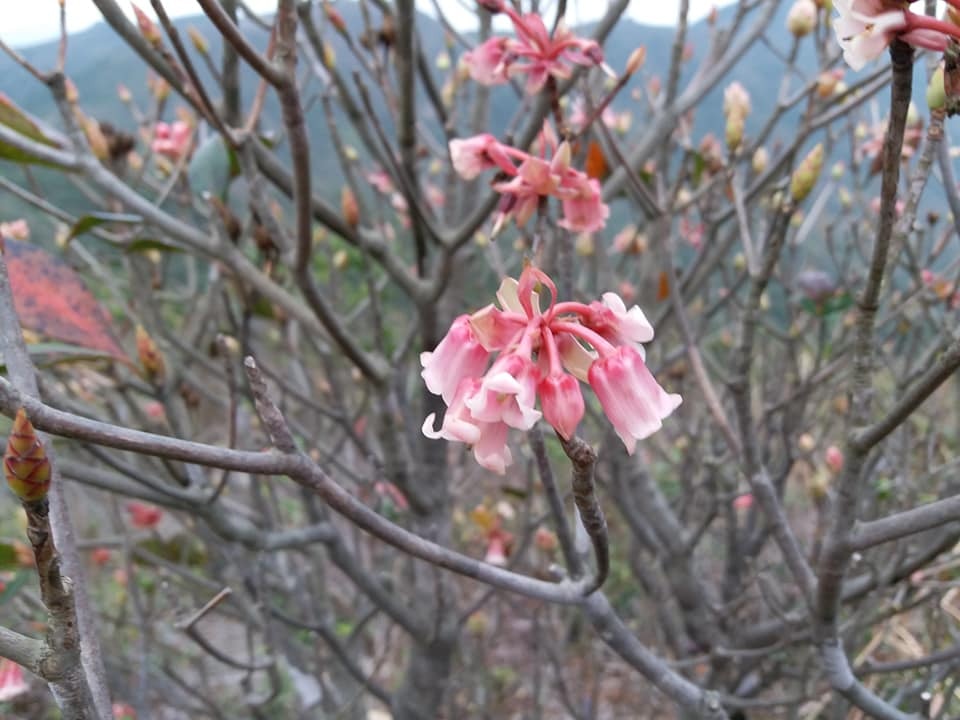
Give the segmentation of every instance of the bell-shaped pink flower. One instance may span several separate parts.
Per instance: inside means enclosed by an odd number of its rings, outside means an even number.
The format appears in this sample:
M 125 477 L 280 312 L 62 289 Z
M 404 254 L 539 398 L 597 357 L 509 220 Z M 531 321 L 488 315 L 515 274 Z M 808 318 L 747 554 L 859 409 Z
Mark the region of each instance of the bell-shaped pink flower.
M 463 58 L 470 75 L 473 80 L 483 85 L 493 85 L 506 83 L 508 79 L 508 64 L 510 39 L 500 36 L 490 38 L 474 49 L 466 53 Z
M 576 378 L 566 373 L 560 373 L 555 375 L 549 375 L 542 378 L 538 386 L 538 390 L 544 419 L 566 440 L 570 440 L 584 414 L 585 407 L 580 385 Z
M 670 415 L 683 401 L 679 395 L 666 393 L 647 368 L 638 350 L 630 345 L 623 345 L 594 362 L 588 373 L 588 381 L 596 394 L 606 415 L 626 447 L 628 453 L 633 455 L 637 440 L 647 437 L 662 427 L 662 420 Z
M 485 555 L 484 561 L 491 564 L 504 567 L 507 563 L 507 539 L 506 534 L 499 530 L 495 530 L 488 535 L 488 544 Z
M 654 330 L 641 309 L 635 305 L 628 310 L 622 298 L 616 293 L 608 292 L 603 294 L 601 302 L 594 301 L 589 305 L 590 313 L 584 320 L 587 325 L 607 340 L 614 344 L 635 343 L 643 343 L 651 341 L 654 336 Z
M 557 224 L 573 232 L 596 232 L 604 227 L 610 212 L 609 208 L 602 200 L 600 183 L 596 179 L 590 178 L 582 172 L 571 170 L 557 195 L 561 198 L 563 217 Z
M 7 702 L 28 691 L 29 687 L 25 679 L 22 667 L 11 660 L 4 658 L 0 660 L 0 702 Z
M 507 466 L 512 463 L 512 455 L 507 443 L 509 428 L 504 422 L 496 423 L 480 423 L 479 427 L 481 431 L 480 437 L 473 445 L 473 454 L 479 465 L 499 475 L 503 475 Z
M 512 427 L 523 430 L 529 430 L 542 415 L 534 408 L 539 372 L 531 359 L 518 352 L 511 352 L 500 356 L 484 377 L 478 390 L 464 401 L 472 416 L 476 421 L 488 423 L 502 422 Z
M 469 321 L 477 339 L 484 348 L 489 351 L 498 351 L 518 343 L 527 325 L 527 321 L 525 317 L 517 312 L 503 311 L 491 304 L 469 316 Z
M 158 122 L 154 129 L 154 139 L 151 146 L 153 152 L 169 157 L 175 160 L 188 152 L 193 131 L 190 125 L 182 121 L 177 121 L 171 124 Z
M 420 358 L 423 369 L 421 374 L 430 392 L 442 396 L 445 402 L 450 404 L 462 379 L 469 377 L 479 377 L 487 366 L 488 353 L 475 334 L 468 315 L 462 315 L 455 319 L 449 331 L 433 352 L 422 352 Z
M 474 179 L 486 170 L 498 167 L 511 175 L 516 174 L 516 168 L 505 151 L 505 147 L 498 142 L 494 136 L 488 133 L 478 135 L 464 139 L 454 139 L 449 142 L 449 147 L 452 164 L 455 170 L 463 179 L 470 180 Z
M 436 414 L 432 413 L 428 415 L 423 424 L 422 431 L 425 436 L 431 439 L 443 439 L 451 441 L 462 442 L 473 445 L 481 440 L 481 426 L 472 416 L 465 404 L 466 399 L 478 390 L 481 382 L 478 378 L 469 377 L 463 379 L 458 386 L 445 414 L 439 431 L 434 429 Z

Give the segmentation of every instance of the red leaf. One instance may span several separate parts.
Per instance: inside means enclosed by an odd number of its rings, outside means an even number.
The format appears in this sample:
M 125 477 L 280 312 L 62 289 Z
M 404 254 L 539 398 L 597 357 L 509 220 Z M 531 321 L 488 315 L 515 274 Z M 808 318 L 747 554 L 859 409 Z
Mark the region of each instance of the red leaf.
M 658 285 L 657 300 L 662 301 L 670 297 L 670 282 L 668 274 L 664 271 L 661 271 L 659 275 Z
M 111 319 L 81 279 L 67 263 L 37 246 L 25 242 L 6 239 L 4 253 L 16 310 L 22 326 L 51 338 L 108 354 L 129 364 L 129 358 L 111 332 Z
M 588 145 L 587 154 L 585 162 L 585 172 L 591 178 L 599 180 L 603 180 L 609 172 L 609 168 L 601 146 L 596 140 L 591 140 Z

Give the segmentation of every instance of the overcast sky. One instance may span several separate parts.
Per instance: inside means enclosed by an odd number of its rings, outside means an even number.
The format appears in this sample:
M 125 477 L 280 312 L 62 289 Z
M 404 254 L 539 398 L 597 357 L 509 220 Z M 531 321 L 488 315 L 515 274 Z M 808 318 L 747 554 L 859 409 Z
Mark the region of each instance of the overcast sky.
M 16 46 L 24 46 L 56 37 L 58 33 L 58 0 L 0 0 L 3 5 L 0 35 L 4 41 Z M 639 21 L 660 25 L 672 24 L 675 20 L 677 0 L 633 0 L 628 14 Z M 100 15 L 92 0 L 66 0 L 68 27 L 72 32 L 86 28 L 100 20 Z M 568 16 L 586 20 L 601 14 L 607 3 L 594 0 L 568 0 Z M 454 22 L 461 27 L 469 25 L 471 14 L 466 8 L 475 6 L 471 0 L 439 0 Z M 164 6 L 172 17 L 202 14 L 195 0 L 164 0 Z M 691 0 L 691 14 L 695 19 L 704 16 L 714 4 L 725 4 L 731 0 Z M 258 12 L 276 8 L 276 0 L 248 0 L 248 4 Z M 150 1 L 142 0 L 140 6 L 150 13 Z M 418 1 L 428 12 L 431 3 Z M 129 2 L 121 0 L 121 5 L 129 8 Z

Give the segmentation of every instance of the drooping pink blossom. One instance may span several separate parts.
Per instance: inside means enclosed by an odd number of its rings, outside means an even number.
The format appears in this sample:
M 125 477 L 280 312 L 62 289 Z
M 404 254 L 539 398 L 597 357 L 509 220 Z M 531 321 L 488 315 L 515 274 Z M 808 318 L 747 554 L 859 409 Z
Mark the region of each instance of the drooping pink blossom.
M 23 670 L 21 666 L 9 659 L 3 658 L 0 661 L 0 702 L 7 702 L 29 691 L 29 687 L 24 676 Z
M 831 445 L 825 451 L 824 459 L 827 466 L 834 474 L 839 474 L 844 465 L 844 456 L 842 452 L 838 447 Z
M 635 305 L 628 310 L 622 298 L 614 292 L 603 293 L 601 302 L 593 301 L 589 306 L 590 312 L 589 325 L 605 339 L 614 344 L 639 343 L 650 342 L 654 336 L 654 330 L 641 309 Z
M 163 511 L 159 508 L 155 506 L 135 501 L 132 501 L 127 504 L 126 509 L 130 515 L 131 521 L 134 527 L 142 529 L 149 529 L 157 526 L 162 519 Z
M 527 78 L 525 89 L 528 94 L 538 93 L 550 78 L 565 80 L 571 78 L 574 65 L 588 66 L 597 65 L 612 73 L 604 62 L 602 49 L 595 41 L 578 37 L 562 21 L 550 32 L 540 15 L 536 13 L 519 14 L 510 4 L 502 3 L 492 12 L 502 12 L 508 15 L 514 27 L 515 38 L 496 36 L 487 40 L 464 56 L 465 62 L 472 78 L 481 84 L 492 85 L 505 83 L 511 78 L 523 75 Z
M 480 375 L 486 367 L 489 354 L 478 339 L 471 325 L 470 316 L 462 315 L 455 319 L 448 332 L 434 351 L 421 353 L 420 359 L 423 369 L 421 374 L 430 392 L 441 395 L 446 403 L 450 403 L 462 379 Z
M 508 66 L 504 61 L 508 53 L 507 45 L 511 42 L 509 38 L 495 35 L 464 55 L 464 61 L 472 79 L 477 82 L 484 85 L 496 85 L 508 82 Z
M 732 501 L 732 505 L 735 510 L 746 510 L 751 508 L 754 503 L 754 496 L 750 493 L 745 493 L 738 496 Z
M 20 219 L 4 222 L 0 222 L 0 239 L 7 238 L 18 240 L 27 240 L 30 236 L 30 229 L 26 219 Z
M 159 121 L 154 128 L 154 137 L 151 147 L 155 153 L 177 160 L 189 151 L 193 131 L 189 124 L 182 121 L 177 121 L 171 124 Z
M 612 352 L 593 363 L 588 374 L 589 383 L 598 397 L 605 413 L 630 454 L 634 452 L 637 440 L 644 439 L 662 427 L 662 420 L 671 414 L 681 403 L 681 397 L 664 391 L 647 368 L 639 352 L 631 346 L 625 345 L 617 348 Z
M 542 415 L 534 408 L 539 374 L 535 365 L 526 353 L 513 352 L 501 355 L 481 381 L 481 385 L 473 395 L 464 401 L 474 419 L 480 422 L 491 423 L 503 422 L 509 426 L 522 430 L 529 430 Z
M 455 170 L 461 177 L 467 180 L 473 180 L 486 170 L 499 167 L 507 172 L 515 173 L 514 167 L 505 151 L 505 146 L 501 145 L 492 134 L 482 134 L 465 139 L 455 139 L 450 141 L 449 147 L 452 163 Z
M 496 168 L 508 177 L 494 183 L 493 188 L 501 194 L 494 234 L 510 219 L 522 227 L 551 196 L 559 199 L 563 210 L 560 225 L 574 232 L 592 232 L 602 229 L 609 215 L 609 208 L 603 201 L 599 182 L 571 166 L 571 149 L 568 142 L 558 142 L 550 126 L 546 124 L 538 140 L 539 156 L 500 143 L 489 134 L 451 141 L 449 147 L 454 168 L 461 177 L 470 181 L 486 170 Z
M 561 198 L 563 217 L 558 224 L 572 232 L 596 232 L 603 228 L 610 213 L 609 208 L 602 200 L 600 181 L 580 173 L 565 176 L 557 195 Z

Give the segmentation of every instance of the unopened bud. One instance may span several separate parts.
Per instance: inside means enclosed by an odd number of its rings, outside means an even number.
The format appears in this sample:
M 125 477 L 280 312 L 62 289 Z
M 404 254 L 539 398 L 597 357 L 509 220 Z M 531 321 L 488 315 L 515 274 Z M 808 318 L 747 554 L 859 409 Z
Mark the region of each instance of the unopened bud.
M 813 436 L 809 433 L 802 433 L 797 441 L 798 447 L 802 452 L 808 453 L 815 449 L 816 445 L 816 442 Z
M 44 498 L 49 490 L 51 478 L 51 466 L 42 444 L 24 409 L 20 408 L 17 413 L 9 436 L 4 458 L 4 472 L 8 485 L 16 496 L 23 502 L 35 502 Z
M 633 51 L 629 57 L 626 66 L 626 74 L 631 75 L 638 71 L 645 63 L 647 52 L 645 46 L 640 46 Z
M 142 368 L 147 378 L 152 381 L 162 381 L 165 370 L 165 364 L 163 356 L 155 342 L 142 325 L 137 325 L 135 334 L 137 354 Z
M 163 77 L 157 77 L 154 81 L 152 87 L 153 94 L 156 100 L 159 102 L 166 100 L 170 93 L 170 85 Z
M 582 233 L 577 236 L 575 243 L 575 250 L 578 255 L 584 257 L 589 257 L 593 255 L 595 251 L 595 245 L 592 233 Z
M 107 160 L 110 155 L 109 144 L 98 122 L 94 119 L 83 115 L 79 120 L 92 152 L 97 159 L 103 161 Z
M 325 68 L 332 71 L 336 65 L 336 55 L 331 43 L 325 43 L 323 47 L 322 62 Z
M 826 465 L 832 473 L 839 474 L 843 467 L 844 463 L 844 457 L 842 452 L 838 447 L 831 445 L 825 450 L 824 460 Z
M 202 54 L 207 54 L 209 49 L 208 43 L 205 38 L 197 28 L 190 26 L 187 30 L 188 35 L 192 43 L 197 51 Z
M 347 26 L 341 14 L 334 8 L 330 2 L 326 1 L 323 4 L 323 8 L 326 18 L 341 35 L 346 35 L 347 31 Z
M 822 168 L 824 157 L 824 149 L 822 143 L 818 143 L 806 156 L 794 172 L 791 180 L 790 191 L 793 201 L 799 203 L 809 195 L 818 180 Z
M 356 228 L 359 224 L 360 219 L 358 202 L 352 190 L 348 186 L 343 186 L 341 193 L 341 211 L 344 219 L 351 228 Z
M 815 29 L 817 18 L 817 7 L 813 0 L 796 0 L 788 13 L 786 24 L 789 31 L 796 38 L 801 38 L 811 33 Z
M 148 16 L 136 5 L 132 4 L 133 8 L 141 35 L 151 44 L 157 47 L 161 45 L 162 41 L 162 36 L 159 29 L 152 19 Z
M 557 536 L 554 532 L 544 527 L 539 527 L 535 533 L 534 538 L 535 545 L 542 551 L 548 553 L 554 552 L 557 548 L 559 544 Z
M 769 154 L 765 147 L 760 146 L 754 153 L 752 159 L 752 168 L 755 174 L 762 174 L 767 168 L 769 160 Z
M 946 101 L 946 96 L 944 82 L 944 69 L 942 65 L 937 67 L 932 75 L 926 91 L 926 98 L 928 106 L 931 110 L 941 110 L 945 107 Z
M 124 84 L 119 84 L 117 87 L 117 94 L 120 101 L 124 103 L 128 103 L 132 100 L 132 96 L 130 91 Z
M 843 70 L 838 68 L 833 70 L 825 71 L 820 74 L 817 79 L 816 91 L 818 96 L 822 99 L 826 99 L 832 96 L 835 92 L 837 87 L 843 79 Z
M 345 249 L 341 249 L 334 253 L 332 260 L 333 267 L 337 270 L 340 271 L 344 270 L 349 264 L 349 255 Z
M 830 482 L 826 473 L 821 470 L 812 475 L 808 481 L 807 490 L 811 499 L 817 504 L 825 500 L 828 494 Z
M 735 114 L 728 116 L 725 128 L 725 140 L 728 148 L 732 151 L 736 150 L 740 145 L 743 139 L 745 124 L 744 116 L 739 114 Z

